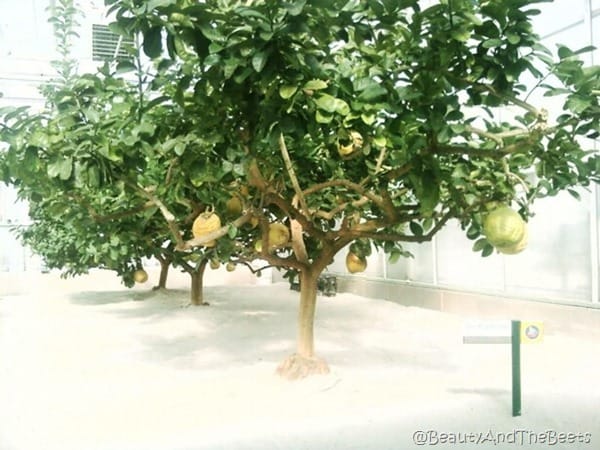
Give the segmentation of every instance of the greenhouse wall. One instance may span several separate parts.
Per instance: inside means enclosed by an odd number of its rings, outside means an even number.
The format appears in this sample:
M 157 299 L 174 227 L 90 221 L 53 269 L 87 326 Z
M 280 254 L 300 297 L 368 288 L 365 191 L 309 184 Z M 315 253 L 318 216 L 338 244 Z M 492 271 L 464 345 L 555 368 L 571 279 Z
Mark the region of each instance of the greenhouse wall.
M 361 275 L 347 275 L 344 265 L 345 252 L 341 252 L 329 271 L 338 275 L 341 288 L 373 296 L 404 297 L 420 304 L 443 302 L 451 292 L 489 294 L 510 298 L 522 298 L 599 307 L 599 247 L 598 228 L 600 207 L 597 189 L 594 185 L 588 190 L 580 189 L 581 200 L 577 200 L 568 194 L 541 200 L 534 205 L 535 216 L 530 220 L 530 246 L 522 254 L 511 256 L 495 254 L 485 259 L 471 250 L 472 243 L 456 223 L 450 223 L 431 242 L 418 245 L 410 244 L 405 247 L 415 256 L 390 264 L 382 254 L 371 255 L 367 272 Z M 50 61 L 54 58 L 54 44 L 51 26 L 47 22 L 47 8 L 52 0 L 32 0 L 28 2 L 0 2 L 0 93 L 0 105 L 39 105 L 43 102 L 37 88 L 40 83 L 52 76 Z M 557 42 L 576 49 L 592 44 L 600 48 L 600 0 L 556 0 L 551 3 L 542 3 L 532 6 L 543 12 L 535 18 L 534 26 L 548 48 L 555 50 Z M 9 229 L 15 226 L 27 226 L 26 206 L 18 202 L 14 192 L 0 185 L 0 271 L 39 270 L 39 261 L 22 248 Z M 81 2 L 86 16 L 81 19 L 80 38 L 76 40 L 74 52 L 82 70 L 92 69 L 96 63 L 92 60 L 92 25 L 105 23 L 103 0 Z M 584 55 L 588 64 L 600 62 L 600 50 Z M 551 99 L 533 98 L 552 111 L 558 113 Z

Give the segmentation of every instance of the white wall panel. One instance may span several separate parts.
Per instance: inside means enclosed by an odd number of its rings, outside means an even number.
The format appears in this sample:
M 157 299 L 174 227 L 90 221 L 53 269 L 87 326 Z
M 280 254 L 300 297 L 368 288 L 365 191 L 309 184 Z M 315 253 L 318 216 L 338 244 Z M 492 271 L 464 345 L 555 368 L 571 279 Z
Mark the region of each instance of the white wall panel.
M 412 257 L 403 257 L 393 264 L 388 264 L 386 272 L 387 279 L 399 281 L 410 281 L 430 284 L 435 282 L 434 267 L 434 250 L 433 243 L 429 242 L 420 244 L 408 243 L 402 246 L 414 256 Z
M 545 3 L 540 3 L 532 5 L 530 9 L 537 9 L 543 13 L 534 17 L 533 22 L 534 28 L 539 35 L 544 36 L 584 20 L 585 14 L 585 0 L 554 0 L 553 2 Z
M 505 264 L 506 292 L 520 296 L 542 298 L 566 298 L 588 301 L 591 297 L 592 275 L 592 254 L 590 244 L 590 210 L 591 195 L 584 190 L 580 190 L 582 197 L 580 202 L 566 193 L 536 202 L 534 210 L 537 214 L 529 221 L 529 230 L 530 242 L 528 248 L 520 254 L 512 256 L 504 256 Z
M 456 221 L 452 221 L 439 233 L 436 240 L 437 262 L 437 280 L 439 285 L 449 287 L 458 287 L 480 290 L 502 291 L 504 283 L 502 269 L 502 259 L 493 257 L 483 258 L 480 254 L 472 251 L 473 241 L 469 240 Z

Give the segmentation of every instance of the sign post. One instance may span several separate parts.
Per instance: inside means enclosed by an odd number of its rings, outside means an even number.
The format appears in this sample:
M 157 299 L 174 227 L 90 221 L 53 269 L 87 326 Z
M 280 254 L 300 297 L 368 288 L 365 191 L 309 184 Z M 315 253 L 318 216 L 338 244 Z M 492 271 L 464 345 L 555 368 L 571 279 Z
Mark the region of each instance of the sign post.
M 511 344 L 512 393 L 512 417 L 521 416 L 521 343 L 538 343 L 542 341 L 543 335 L 543 322 L 538 321 L 500 320 L 471 320 L 466 323 L 463 335 L 463 343 L 468 344 Z
M 511 330 L 512 376 L 512 417 L 521 416 L 521 371 L 520 354 L 521 332 L 521 322 L 517 320 L 513 320 L 511 323 Z

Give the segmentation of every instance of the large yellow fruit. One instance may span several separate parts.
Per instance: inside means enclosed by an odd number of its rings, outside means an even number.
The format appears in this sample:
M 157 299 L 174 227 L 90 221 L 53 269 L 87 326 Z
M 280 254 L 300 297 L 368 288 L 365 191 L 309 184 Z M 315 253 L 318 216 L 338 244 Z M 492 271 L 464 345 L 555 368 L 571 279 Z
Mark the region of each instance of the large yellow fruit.
M 226 270 L 229 272 L 233 272 L 236 268 L 236 264 L 232 262 L 228 262 L 226 265 Z
M 346 257 L 346 266 L 347 270 L 351 273 L 357 273 L 365 271 L 367 267 L 367 262 L 365 258 L 359 256 L 352 252 L 349 252 Z
M 363 137 L 359 132 L 355 131 L 349 131 L 349 143 L 344 143 L 338 142 L 338 153 L 342 156 L 348 156 L 354 152 L 362 148 L 364 141 Z
M 268 239 L 270 247 L 280 247 L 288 243 L 290 236 L 290 231 L 287 226 L 280 223 L 273 223 L 269 225 Z
M 221 228 L 221 221 L 219 216 L 213 212 L 207 212 L 201 213 L 195 220 L 192 227 L 193 237 L 198 238 L 204 236 Z M 211 241 L 207 242 L 203 245 L 207 247 L 212 247 L 216 245 L 216 239 Z
M 338 153 L 342 156 L 347 156 L 354 152 L 354 147 L 352 143 L 345 145 L 338 143 Z
M 497 248 L 505 248 L 517 245 L 523 238 L 526 232 L 526 224 L 518 213 L 507 206 L 500 206 L 489 213 L 485 218 L 483 224 L 483 232 L 490 244 Z
M 148 279 L 148 275 L 146 271 L 142 269 L 139 269 L 134 272 L 133 277 L 135 282 L 138 283 L 145 283 Z
M 496 248 L 499 252 L 504 254 L 511 255 L 517 254 L 524 250 L 527 246 L 528 242 L 528 229 L 526 226 L 525 228 L 523 236 L 519 242 L 513 245 L 505 246 L 497 246 Z
M 350 131 L 350 137 L 355 148 L 356 149 L 360 149 L 363 145 L 364 141 L 362 136 L 359 132 L 355 131 Z
M 243 210 L 243 206 L 241 201 L 239 197 L 235 195 L 234 194 L 226 203 L 226 210 L 228 214 L 233 216 L 237 216 L 241 214 Z

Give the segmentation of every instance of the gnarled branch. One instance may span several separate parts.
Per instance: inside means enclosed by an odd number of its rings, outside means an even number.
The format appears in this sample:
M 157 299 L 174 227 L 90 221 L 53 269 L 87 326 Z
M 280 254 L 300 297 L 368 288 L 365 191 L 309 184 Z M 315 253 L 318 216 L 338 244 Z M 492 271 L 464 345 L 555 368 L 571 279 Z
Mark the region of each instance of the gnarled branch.
M 287 171 L 291 181 L 294 191 L 296 192 L 295 197 L 297 197 L 300 204 L 301 208 L 308 217 L 310 216 L 310 212 L 307 205 L 306 200 L 301 189 L 294 169 L 286 146 L 284 137 L 282 133 L 280 133 L 279 138 L 279 145 L 285 165 Z
M 183 238 L 175 217 L 166 206 L 159 198 L 155 196 L 152 189 L 145 189 L 137 185 L 132 183 L 127 183 L 137 191 L 143 196 L 149 199 L 152 203 L 158 207 L 161 213 L 167 222 L 169 228 L 175 240 L 177 247 L 183 246 L 184 244 Z

